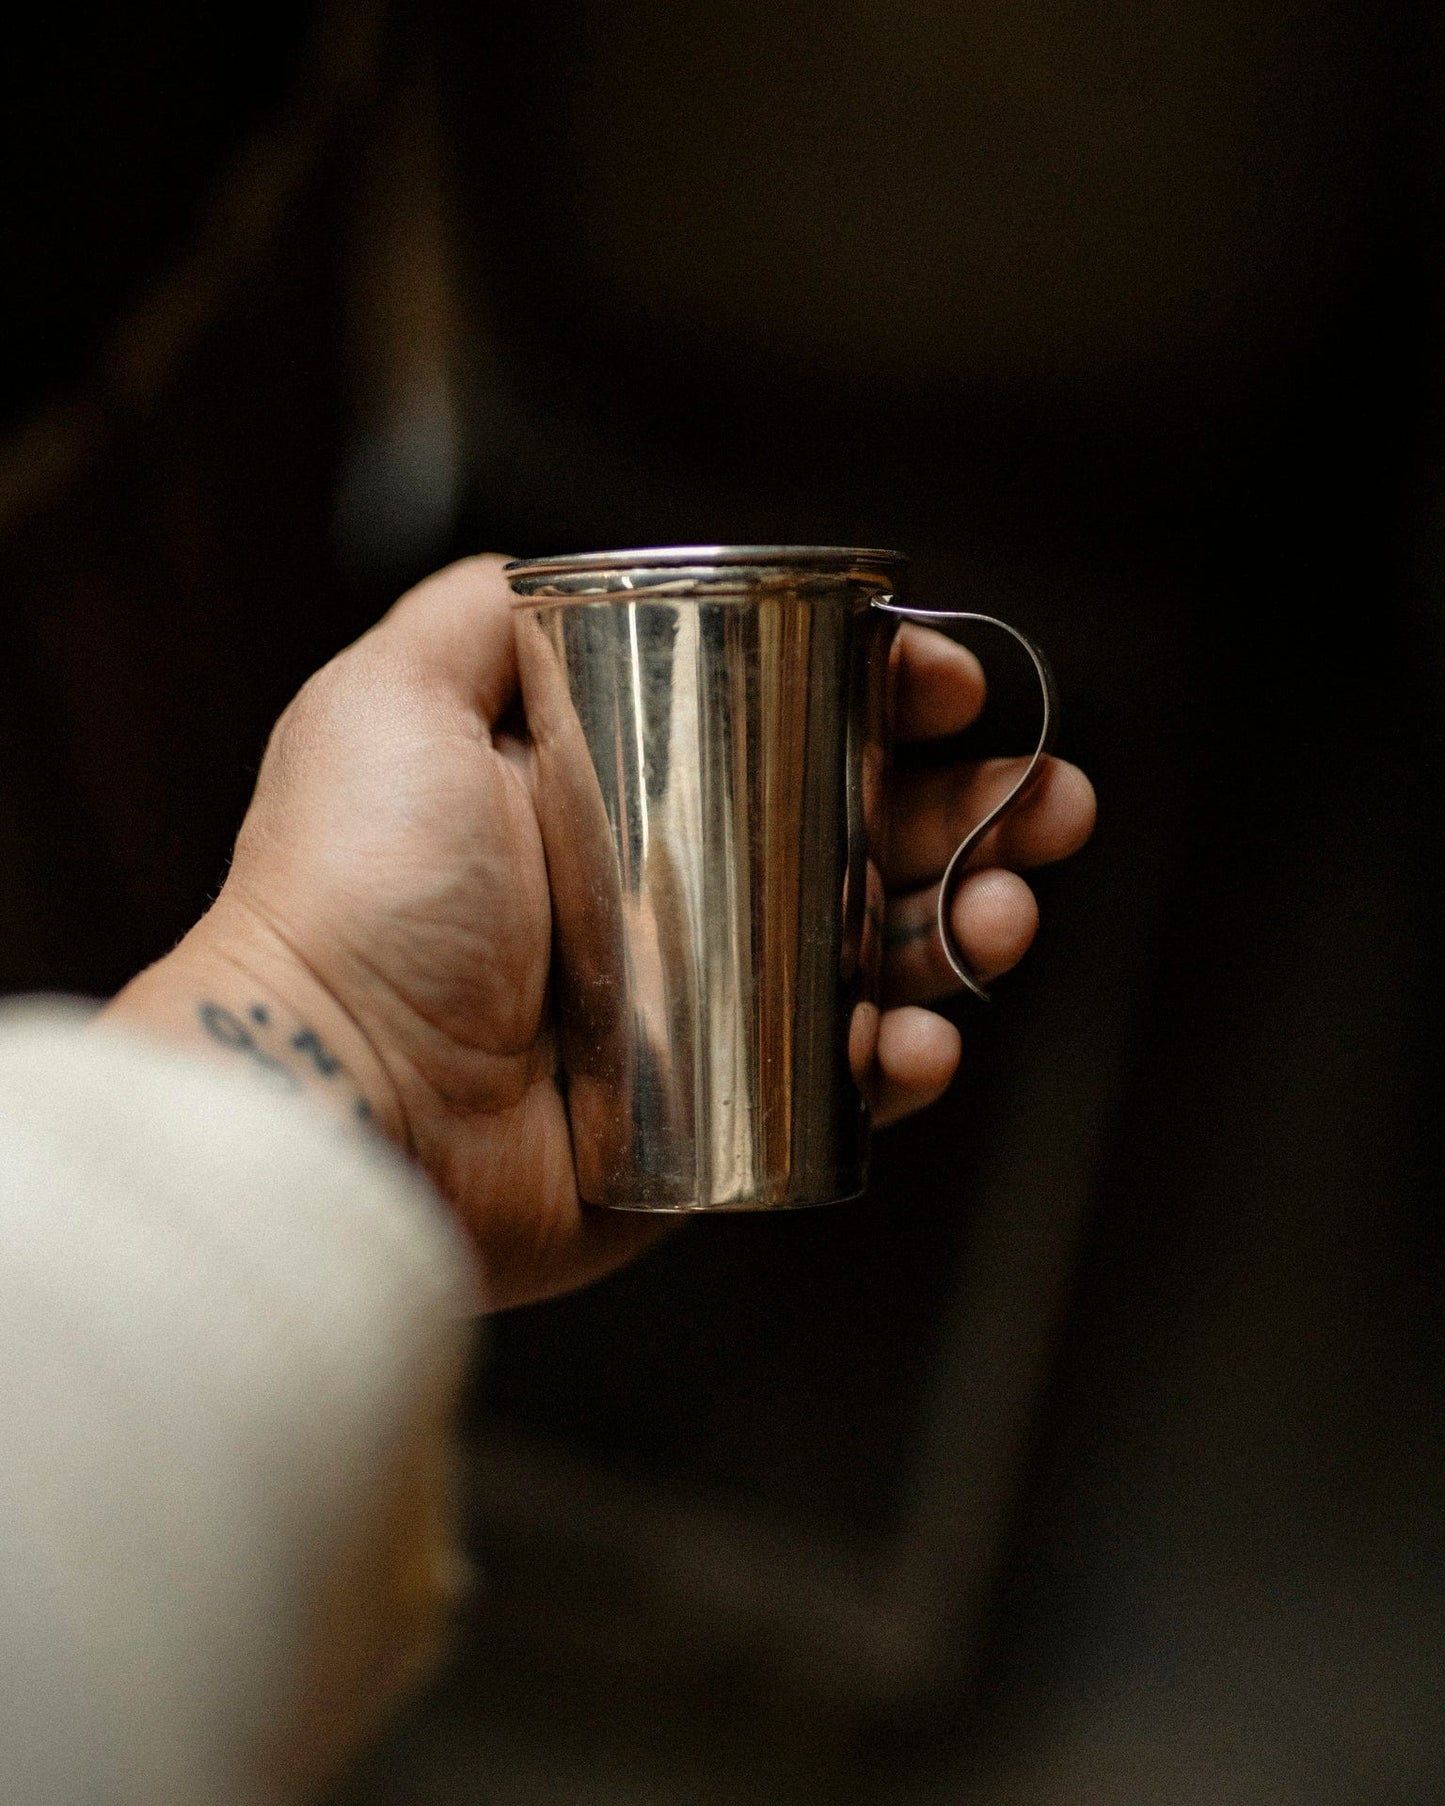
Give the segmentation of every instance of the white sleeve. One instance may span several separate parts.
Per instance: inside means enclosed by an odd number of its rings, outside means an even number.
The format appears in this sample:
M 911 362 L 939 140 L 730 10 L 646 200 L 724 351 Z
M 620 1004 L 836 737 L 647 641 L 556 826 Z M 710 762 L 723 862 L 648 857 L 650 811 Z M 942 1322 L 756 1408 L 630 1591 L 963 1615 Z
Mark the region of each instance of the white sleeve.
M 427 1652 L 450 1584 L 447 1415 L 470 1328 L 473 1295 L 467 1252 L 437 1200 L 399 1158 L 247 1077 L 87 1021 L 72 1007 L 0 1010 L 0 1765 L 5 1797 L 30 1806 L 215 1806 L 295 1798 Z

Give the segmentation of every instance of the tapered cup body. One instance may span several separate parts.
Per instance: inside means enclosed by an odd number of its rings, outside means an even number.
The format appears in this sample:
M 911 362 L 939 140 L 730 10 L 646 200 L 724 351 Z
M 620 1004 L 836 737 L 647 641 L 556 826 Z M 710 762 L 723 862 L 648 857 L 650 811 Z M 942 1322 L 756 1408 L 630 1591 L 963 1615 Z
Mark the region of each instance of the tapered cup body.
M 818 1204 L 857 1195 L 866 1185 L 869 1132 L 864 1090 L 875 1050 L 883 895 L 879 873 L 892 644 L 899 622 L 872 604 L 896 596 L 903 562 L 897 555 L 817 548 L 683 548 L 512 565 L 519 663 L 552 900 L 560 1051 L 581 1194 L 591 1204 L 646 1211 L 752 1210 Z

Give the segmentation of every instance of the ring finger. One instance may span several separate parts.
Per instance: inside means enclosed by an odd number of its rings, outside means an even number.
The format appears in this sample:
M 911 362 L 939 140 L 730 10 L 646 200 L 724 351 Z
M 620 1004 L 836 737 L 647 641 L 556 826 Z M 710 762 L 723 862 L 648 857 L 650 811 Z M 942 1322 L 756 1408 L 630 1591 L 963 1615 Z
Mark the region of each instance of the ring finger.
M 984 982 L 1011 969 L 1026 954 L 1038 928 L 1038 908 L 1031 889 L 1019 875 L 999 867 L 968 874 L 953 899 L 950 921 L 954 938 L 971 970 Z M 945 956 L 937 931 L 937 884 L 891 900 L 885 916 L 882 990 L 885 1006 L 931 1002 L 962 989 Z

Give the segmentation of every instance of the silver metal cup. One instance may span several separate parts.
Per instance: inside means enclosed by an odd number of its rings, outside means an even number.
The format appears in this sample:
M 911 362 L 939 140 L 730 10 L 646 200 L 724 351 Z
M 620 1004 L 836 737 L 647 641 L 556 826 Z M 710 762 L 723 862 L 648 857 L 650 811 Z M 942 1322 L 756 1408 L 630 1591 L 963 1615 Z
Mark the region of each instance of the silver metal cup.
M 879 873 L 895 640 L 899 619 L 969 620 L 999 627 L 1026 647 L 1044 689 L 1044 727 L 1021 781 L 956 850 L 940 888 L 937 922 L 945 953 L 963 983 L 983 995 L 948 930 L 948 905 L 977 839 L 1023 794 L 1044 763 L 1057 710 L 1046 661 L 1022 634 L 989 616 L 913 609 L 899 600 L 907 559 L 894 552 L 812 547 L 686 547 L 530 560 L 509 565 L 523 698 L 537 766 L 537 800 L 552 897 L 561 1053 L 581 1196 L 592 1204 L 646 1211 L 748 1210 L 811 1205 L 857 1196 L 866 1186 L 870 1128 L 865 1093 L 875 1058 L 884 898 Z

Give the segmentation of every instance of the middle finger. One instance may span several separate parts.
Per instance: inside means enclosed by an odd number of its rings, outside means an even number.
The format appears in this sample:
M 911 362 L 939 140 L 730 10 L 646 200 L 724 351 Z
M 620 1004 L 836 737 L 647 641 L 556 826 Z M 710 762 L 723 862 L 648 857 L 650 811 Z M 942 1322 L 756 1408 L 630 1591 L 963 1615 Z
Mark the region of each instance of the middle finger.
M 913 888 L 936 880 L 967 833 L 1007 796 L 1028 763 L 1024 758 L 989 759 L 970 765 L 898 770 L 891 776 L 887 844 L 882 873 L 888 889 Z M 1084 775 L 1067 762 L 1050 758 L 1029 794 L 983 838 L 968 861 L 971 870 L 992 864 L 1024 869 L 1065 858 L 1086 841 L 1093 819 L 1092 789 Z

